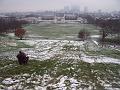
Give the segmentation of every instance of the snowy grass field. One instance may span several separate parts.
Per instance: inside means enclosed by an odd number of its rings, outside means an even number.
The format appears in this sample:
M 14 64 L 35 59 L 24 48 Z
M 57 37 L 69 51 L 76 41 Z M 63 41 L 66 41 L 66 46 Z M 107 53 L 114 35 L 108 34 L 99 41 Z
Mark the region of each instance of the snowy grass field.
M 61 39 L 65 40 L 63 39 L 75 40 L 77 37 L 80 30 L 85 29 L 90 32 L 90 34 L 94 35 L 98 35 L 99 34 L 99 30 L 96 30 L 98 29 L 94 26 L 89 24 L 32 24 L 34 25 L 30 25 L 26 27 L 25 28 L 25 29 L 38 36 L 38 35 L 42 37 L 40 38 L 51 39 Z
M 0 44 L 1 42 L 0 51 L 0 90 L 119 90 L 120 88 L 120 46 L 106 45 L 108 46 L 101 47 L 97 41 L 96 41 L 98 37 L 95 36 L 99 35 L 99 32 L 95 26 L 90 25 L 74 24 L 76 25 L 70 24 L 39 24 L 35 25 L 32 25 L 25 27 L 28 31 L 28 36 L 23 40 L 16 40 L 14 36 L 6 36 L 0 35 Z M 30 58 L 30 59 L 27 65 L 19 65 L 17 61 L 16 55 L 17 55 L 19 50 L 21 50 L 25 52 Z M 77 35 L 79 31 L 84 28 L 85 28 L 89 31 L 92 36 L 91 40 L 80 41 L 76 41 Z
M 24 47 L 29 48 L 31 48 L 31 46 L 24 44 L 26 43 L 21 42 L 20 43 L 18 39 L 18 41 L 14 39 L 16 38 L 14 37 L 12 37 L 8 35 L 0 34 L 0 53 L 5 52 L 17 50 L 21 48 L 26 48 Z
M 29 61 L 28 65 L 22 65 L 24 66 L 18 65 L 19 64 L 15 61 L 10 61 L 12 60 L 6 61 L 0 61 L 0 83 L 0 89 L 7 90 L 84 90 L 108 90 L 119 90 L 120 86 L 120 70 L 119 72 L 120 65 L 116 64 L 95 63 L 93 63 L 91 64 L 86 62 L 80 61 L 75 63 L 73 60 L 69 61 L 62 61 L 55 59 L 57 60 L 51 60 L 39 61 L 33 60 Z

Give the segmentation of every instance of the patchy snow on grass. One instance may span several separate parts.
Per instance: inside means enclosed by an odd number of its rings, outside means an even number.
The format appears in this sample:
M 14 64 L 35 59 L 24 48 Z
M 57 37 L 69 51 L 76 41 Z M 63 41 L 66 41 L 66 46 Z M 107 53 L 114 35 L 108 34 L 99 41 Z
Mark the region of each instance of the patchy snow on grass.
M 16 89 L 14 90 L 21 89 L 28 90 L 26 89 L 32 90 L 30 89 L 39 90 L 54 90 L 52 89 L 57 90 L 67 90 L 68 85 L 69 83 L 67 82 L 70 82 L 69 88 L 71 88 L 71 90 L 76 90 L 76 88 L 79 84 L 79 83 L 76 79 L 72 78 L 68 78 L 67 76 L 61 76 L 57 78 L 57 82 L 51 82 L 49 81 L 54 80 L 53 78 L 46 74 L 43 75 L 43 76 L 32 74 L 33 75 L 25 74 L 20 74 L 22 75 L 18 75 L 11 78 L 7 78 L 2 81 L 2 83 L 5 85 L 1 86 L 0 90 L 1 88 L 5 89 L 10 90 Z M 6 86 L 9 85 L 11 86 Z M 26 84 L 28 85 L 25 85 Z
M 86 62 L 92 63 L 96 62 L 94 63 L 113 63 L 120 64 L 120 60 L 119 59 L 109 58 L 111 57 L 99 56 L 87 56 L 84 54 L 85 55 L 81 57 L 82 60 Z
M 120 64 L 120 60 L 118 59 L 111 58 L 103 56 L 90 56 L 86 55 L 83 51 L 85 50 L 85 46 L 88 42 L 87 41 L 78 41 L 62 40 L 42 40 L 33 39 L 29 40 L 22 40 L 19 42 L 23 42 L 29 45 L 34 46 L 34 48 L 21 48 L 21 50 L 25 52 L 30 58 L 31 59 L 42 60 L 46 60 L 52 58 L 60 58 L 60 60 L 65 60 L 74 59 L 75 61 L 78 60 L 82 60 L 86 62 L 93 63 L 93 62 L 104 63 L 115 63 Z M 15 52 L 8 52 L 2 53 L 1 52 L 0 57 L 6 57 L 10 59 L 15 59 L 15 60 L 17 59 L 16 56 L 18 52 L 17 51 Z M 92 41 L 92 43 L 94 43 L 97 47 L 98 43 L 96 41 Z M 95 47 L 92 46 L 90 47 L 95 49 Z M 93 45 L 93 44 L 87 44 L 89 45 Z M 89 42 L 89 43 L 91 42 L 89 40 Z M 97 49 L 99 49 L 98 47 Z
M 19 80 L 15 80 L 11 78 L 6 78 L 6 79 L 2 81 L 2 83 L 8 85 L 20 82 Z
M 13 33 L 10 33 L 6 34 L 10 36 L 13 37 L 16 35 Z
M 92 35 L 91 38 L 99 38 L 101 36 L 99 35 Z

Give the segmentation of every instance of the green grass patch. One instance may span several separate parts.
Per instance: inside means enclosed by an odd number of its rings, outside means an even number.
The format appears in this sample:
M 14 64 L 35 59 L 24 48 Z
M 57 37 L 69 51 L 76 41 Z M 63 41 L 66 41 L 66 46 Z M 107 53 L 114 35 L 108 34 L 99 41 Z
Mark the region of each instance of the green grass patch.
M 69 45 L 64 45 L 62 50 L 65 51 L 80 51 L 80 50 L 79 46 Z
M 3 52 L 16 50 L 20 48 L 31 48 L 34 46 L 26 45 L 25 43 L 17 41 L 14 37 L 9 36 L 5 34 L 0 34 L 0 45 L 1 43 L 0 48 L 0 52 Z M 13 43 L 12 42 L 16 44 L 16 46 L 13 45 L 14 46 L 10 45 L 11 42 L 11 44 Z M 10 44 L 8 44 L 8 43 L 9 43 Z
M 27 30 L 34 34 L 35 34 L 45 37 L 49 39 L 50 37 L 50 39 L 53 38 L 51 39 L 62 38 L 69 38 L 65 36 L 70 36 L 77 37 L 80 30 L 84 28 L 84 29 L 88 30 L 91 34 L 95 34 L 94 35 L 99 33 L 99 30 L 96 30 L 96 27 L 92 25 L 86 24 L 33 24 L 35 25 L 32 24 L 24 28 Z
M 120 59 L 120 51 L 116 50 L 106 49 L 102 49 L 98 51 L 86 51 L 85 53 L 88 55 L 105 55 L 105 56 L 113 58 Z
M 71 77 L 75 75 L 78 78 L 84 79 L 84 76 L 87 76 L 87 79 L 91 78 L 91 79 L 93 78 L 89 75 L 94 73 L 98 74 L 98 76 L 104 79 L 103 77 L 104 76 L 105 77 L 109 75 L 109 74 L 113 74 L 111 75 L 116 76 L 120 74 L 119 72 L 120 66 L 120 65 L 116 64 L 110 64 L 96 63 L 92 64 L 85 62 L 81 61 L 77 63 L 66 62 L 62 62 L 55 60 L 48 60 L 42 61 L 32 60 L 31 59 L 27 65 L 19 65 L 17 61 L 7 60 L 0 60 L 0 74 L 1 72 L 0 76 L 5 77 L 3 76 L 8 76 L 17 75 L 23 73 L 27 73 L 31 74 L 35 72 L 37 73 L 35 74 L 39 74 L 41 75 L 46 74 L 50 74 L 52 76 L 57 76 L 64 75 L 71 76 Z M 118 77 L 120 78 L 119 75 Z M 104 75 L 102 76 L 100 75 Z
M 116 45 L 114 44 L 119 45 L 120 45 L 120 38 L 116 37 L 117 38 L 106 38 L 103 43 L 106 43 Z
M 119 83 L 120 79 L 120 65 L 116 64 L 95 63 L 91 64 L 86 62 L 80 61 L 76 63 L 70 62 L 71 61 L 66 62 L 62 62 L 58 60 L 46 60 L 44 61 L 30 60 L 28 64 L 26 65 L 19 65 L 17 61 L 7 60 L 0 60 L 0 77 L 6 78 L 7 77 L 11 77 L 15 75 L 18 75 L 26 73 L 31 74 L 36 73 L 36 75 L 39 75 L 44 76 L 42 75 L 47 74 L 54 78 L 56 78 L 62 75 L 64 76 L 73 77 L 77 79 L 78 81 L 81 80 L 87 84 L 90 85 L 92 84 L 96 86 L 97 89 L 102 88 L 103 88 L 101 80 L 102 81 L 106 83 L 113 84 L 113 82 Z M 119 87 L 119 84 L 116 84 L 116 87 Z
M 22 48 L 33 48 L 33 46 L 27 45 L 26 44 L 22 42 L 18 42 L 16 41 L 17 46 L 4 45 L 1 45 L 0 48 L 0 52 L 3 52 L 16 50 Z

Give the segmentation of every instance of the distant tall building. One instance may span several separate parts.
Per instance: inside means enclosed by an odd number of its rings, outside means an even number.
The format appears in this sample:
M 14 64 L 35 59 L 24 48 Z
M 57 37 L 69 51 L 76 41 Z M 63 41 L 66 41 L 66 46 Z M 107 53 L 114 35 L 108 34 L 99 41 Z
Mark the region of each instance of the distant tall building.
M 69 6 L 65 6 L 64 8 L 64 12 L 69 12 L 70 11 L 70 7 Z
M 87 14 L 88 12 L 88 7 L 84 7 L 84 13 Z
M 102 10 L 100 9 L 98 10 L 98 14 L 102 15 L 100 14 L 102 14 Z
M 76 5 L 72 5 L 74 6 L 65 6 L 64 8 L 64 12 L 69 13 L 79 13 L 80 11 L 80 7 Z
M 71 6 L 71 12 L 76 13 L 80 13 L 80 7 L 78 6 Z

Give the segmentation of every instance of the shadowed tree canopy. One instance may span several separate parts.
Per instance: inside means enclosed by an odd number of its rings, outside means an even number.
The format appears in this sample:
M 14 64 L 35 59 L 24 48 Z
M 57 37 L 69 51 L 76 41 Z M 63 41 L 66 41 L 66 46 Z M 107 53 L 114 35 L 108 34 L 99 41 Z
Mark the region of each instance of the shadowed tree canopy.
M 19 39 L 20 37 L 20 40 L 22 40 L 25 34 L 26 30 L 25 30 L 21 28 L 17 29 L 15 31 L 15 37 L 16 35 Z
M 101 33 L 102 37 L 101 40 L 104 41 L 105 41 L 106 37 L 110 35 L 113 36 L 118 36 L 115 38 L 118 38 L 116 39 L 120 41 L 120 19 L 97 19 L 96 21 L 96 25 L 100 27 L 101 27 Z
M 81 32 L 78 33 L 78 38 L 82 40 L 89 39 L 87 38 L 91 35 L 90 34 L 87 30 L 83 29 L 79 31 Z
M 18 20 L 14 17 L 2 17 L 4 18 L 0 18 L 0 33 L 6 33 L 13 32 L 18 28 L 22 27 L 23 25 L 28 24 L 28 22 L 24 20 Z

